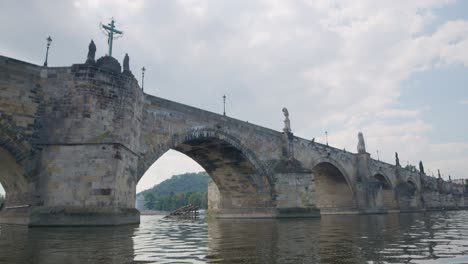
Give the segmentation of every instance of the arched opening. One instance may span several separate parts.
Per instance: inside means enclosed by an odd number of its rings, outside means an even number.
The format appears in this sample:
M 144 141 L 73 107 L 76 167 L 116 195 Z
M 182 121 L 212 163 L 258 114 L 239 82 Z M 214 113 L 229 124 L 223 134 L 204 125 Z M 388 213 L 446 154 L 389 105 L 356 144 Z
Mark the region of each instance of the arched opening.
M 28 189 L 28 185 L 26 180 L 25 173 L 24 169 L 17 163 L 15 158 L 4 148 L 0 147 L 0 184 L 1 186 L 0 193 L 3 193 L 3 201 L 0 201 L 1 206 L 0 215 L 0 222 L 6 222 L 5 216 L 5 212 L 9 210 L 9 208 L 27 207 L 30 206 L 31 201 L 29 200 Z
M 151 213 L 151 211 L 169 211 L 181 206 L 184 206 L 191 202 L 183 197 L 191 195 L 200 195 L 207 192 L 208 183 L 200 183 L 201 174 L 207 172 L 196 162 L 184 154 L 174 150 L 169 150 L 155 162 L 151 166 L 140 179 L 136 187 L 137 194 L 136 199 L 136 208 L 142 213 Z M 206 202 L 203 202 L 203 205 L 196 204 L 201 209 L 206 209 Z
M 439 193 L 437 180 L 434 178 L 422 178 L 423 181 L 422 184 L 423 191 L 421 193 L 421 201 L 423 206 L 427 208 L 437 208 L 441 207 L 440 193 Z
M 374 198 L 376 207 L 379 208 L 387 210 L 390 209 L 395 209 L 397 206 L 393 189 L 391 184 L 384 175 L 380 174 L 377 174 L 373 176 L 377 183 L 377 187 L 376 194 Z
M 3 210 L 6 197 L 6 194 L 2 184 L 1 183 L 0 181 L 0 211 Z
M 379 183 L 379 187 L 384 190 L 391 190 L 391 186 L 390 184 L 385 177 L 381 174 L 376 174 L 374 177 L 377 181 Z
M 409 180 L 407 182 L 407 189 L 406 189 L 408 196 L 414 197 L 416 193 L 417 189 L 416 185 L 413 181 Z
M 210 212 L 222 217 L 227 217 L 231 216 L 238 217 L 244 215 L 251 217 L 252 213 L 256 213 L 260 212 L 259 208 L 268 209 L 272 209 L 271 189 L 266 174 L 261 171 L 253 157 L 238 145 L 233 144 L 224 138 L 206 135 L 201 137 L 188 138 L 181 143 L 171 144 L 168 148 L 182 153 L 200 165 L 208 174 L 214 183 L 209 185 L 208 197 L 208 201 Z M 160 155 L 148 162 L 150 163 L 155 161 L 164 155 Z M 164 150 L 164 146 L 160 147 Z
M 410 179 L 405 182 L 400 183 L 397 187 L 396 190 L 398 195 L 399 205 L 400 209 L 411 208 L 417 207 L 418 203 L 417 198 L 417 188 L 415 183 Z
M 351 187 L 343 173 L 334 165 L 328 162 L 322 162 L 313 167 L 314 180 L 315 178 L 317 207 L 320 209 L 322 214 L 327 213 L 352 211 L 357 208 L 357 206 L 353 192 Z

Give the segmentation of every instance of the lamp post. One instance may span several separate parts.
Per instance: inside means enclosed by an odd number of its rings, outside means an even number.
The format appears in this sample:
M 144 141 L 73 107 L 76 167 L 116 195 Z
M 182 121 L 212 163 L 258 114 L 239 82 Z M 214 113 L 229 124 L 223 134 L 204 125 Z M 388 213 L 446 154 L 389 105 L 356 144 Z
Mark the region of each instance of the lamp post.
M 226 110 L 225 112 L 226 107 L 225 109 L 226 99 L 226 95 L 223 95 L 223 115 L 226 116 Z
M 46 39 L 47 43 L 46 55 L 44 65 L 46 68 L 48 64 L 48 54 L 49 48 L 51 44 L 52 40 L 50 36 Z
M 144 91 L 144 75 L 146 70 L 144 66 L 141 68 L 142 74 L 142 91 Z

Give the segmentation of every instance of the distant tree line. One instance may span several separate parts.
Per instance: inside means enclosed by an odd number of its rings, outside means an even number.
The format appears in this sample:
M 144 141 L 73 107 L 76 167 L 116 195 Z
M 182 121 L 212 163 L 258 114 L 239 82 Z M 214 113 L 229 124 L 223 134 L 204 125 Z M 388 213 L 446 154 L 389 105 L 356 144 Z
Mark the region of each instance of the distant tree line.
M 148 193 L 144 194 L 145 200 L 145 206 L 147 209 L 156 210 L 171 211 L 186 205 L 191 204 L 198 207 L 202 209 L 207 209 L 207 192 L 199 192 L 177 193 L 171 194 L 169 195 L 157 196 L 153 193 Z
M 404 167 L 404 168 L 413 172 L 416 172 L 417 170 L 416 166 L 412 165 L 413 164 L 409 164 Z
M 203 209 L 207 209 L 207 190 L 209 175 L 205 172 L 201 172 L 199 173 L 187 173 L 174 176 L 149 189 L 142 192 L 137 195 L 143 195 L 145 202 L 145 208 L 152 210 L 159 210 L 170 211 L 186 205 L 191 204 Z

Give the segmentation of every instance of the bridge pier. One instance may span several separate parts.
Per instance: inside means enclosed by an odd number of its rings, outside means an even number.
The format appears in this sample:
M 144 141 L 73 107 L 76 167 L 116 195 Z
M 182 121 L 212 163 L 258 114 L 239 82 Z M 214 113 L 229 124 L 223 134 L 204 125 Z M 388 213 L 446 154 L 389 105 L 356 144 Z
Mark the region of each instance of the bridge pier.
M 135 155 L 118 144 L 75 144 L 73 145 L 55 145 L 44 146 L 30 159 L 39 159 L 35 164 L 36 168 L 27 175 L 23 167 L 15 162 L 10 155 L 0 149 L 0 160 L 5 160 L 10 157 L 8 166 L 0 166 L 0 175 L 17 177 L 15 178 L 7 178 L 3 181 L 7 194 L 5 205 L 0 213 L 0 222 L 3 223 L 33 226 L 69 226 L 139 224 L 139 211 L 134 208 L 136 179 L 136 175 L 131 177 L 132 173 L 136 174 L 137 159 Z M 25 178 L 25 190 L 21 191 L 20 178 Z M 7 184 L 14 180 L 14 184 Z M 38 174 L 31 174 L 37 171 Z
M 0 126 L 0 147 L 12 155 L 18 168 L 15 176 L 11 171 L 0 171 L 0 179 L 6 190 L 7 201 L 1 213 L 0 221 L 7 223 L 24 224 L 32 226 L 55 225 L 114 225 L 139 223 L 139 212 L 134 208 L 139 154 L 138 153 L 143 94 L 131 72 L 127 71 L 122 73 L 119 62 L 111 57 L 103 57 L 97 61 L 98 68 L 94 63 L 74 65 L 70 68 L 44 68 L 4 58 L 0 59 L 1 81 L 7 84 L 1 95 L 3 104 L 0 105 L 0 114 L 2 121 L 9 120 L 7 126 Z M 28 108 L 24 106 L 26 101 L 17 106 L 18 94 L 25 100 L 33 99 Z M 28 147 L 24 155 L 13 155 L 18 152 L 15 148 Z M 32 112 L 25 117 L 25 108 Z M 9 156 L 0 152 L 0 157 Z M 22 144 L 18 139 L 25 139 Z

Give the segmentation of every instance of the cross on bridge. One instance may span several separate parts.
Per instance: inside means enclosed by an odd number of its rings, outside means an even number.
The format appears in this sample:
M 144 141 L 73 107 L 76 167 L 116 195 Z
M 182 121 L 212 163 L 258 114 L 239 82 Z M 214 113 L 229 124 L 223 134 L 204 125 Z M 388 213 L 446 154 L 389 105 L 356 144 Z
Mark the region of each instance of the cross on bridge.
M 110 23 L 106 25 L 101 24 L 101 26 L 105 32 L 105 33 L 108 37 L 109 52 L 108 53 L 109 56 L 112 56 L 112 50 L 113 40 L 115 36 L 113 35 L 122 35 L 123 33 L 123 31 L 117 30 L 115 27 L 115 20 L 112 18 Z

